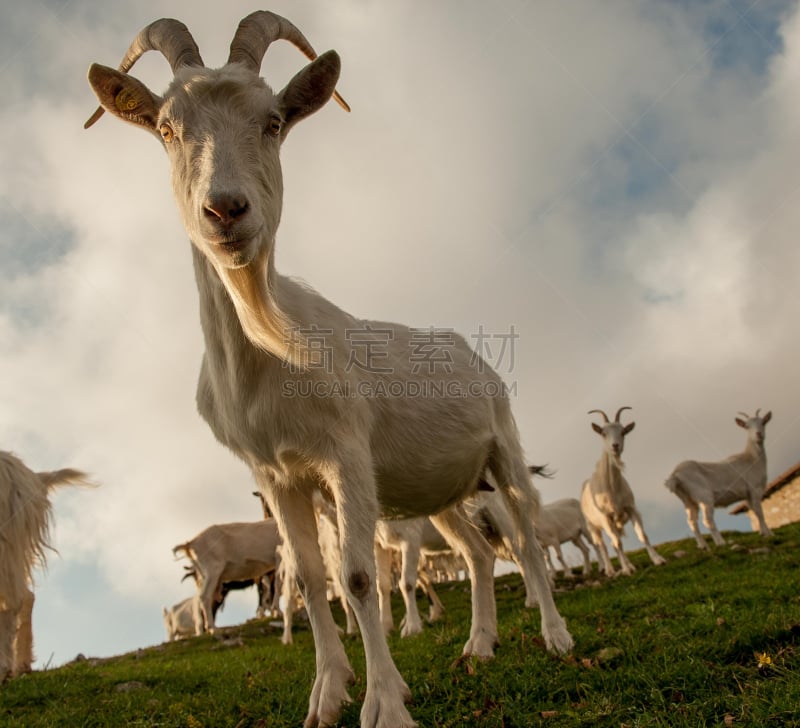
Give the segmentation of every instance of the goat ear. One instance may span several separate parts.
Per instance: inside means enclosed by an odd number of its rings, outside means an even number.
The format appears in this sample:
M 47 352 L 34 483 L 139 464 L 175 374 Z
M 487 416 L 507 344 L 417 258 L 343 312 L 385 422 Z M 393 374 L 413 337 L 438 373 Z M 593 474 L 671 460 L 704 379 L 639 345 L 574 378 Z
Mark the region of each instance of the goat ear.
M 162 99 L 154 94 L 138 79 L 116 70 L 99 64 L 92 64 L 88 73 L 88 80 L 103 109 L 123 120 L 139 125 L 156 134 L 156 123 Z
M 627 435 L 628 434 L 633 430 L 635 426 L 635 422 L 631 422 L 623 428 L 623 435 Z
M 771 420 L 772 416 L 772 415 L 771 411 L 769 411 L 763 416 L 762 420 L 762 424 L 765 425 Z
M 280 108 L 285 120 L 281 136 L 285 137 L 291 127 L 296 123 L 320 109 L 332 96 L 340 74 L 341 62 L 338 54 L 332 50 L 321 55 L 292 78 L 287 85 L 278 95 Z
M 746 429 L 747 425 L 746 421 L 742 419 L 737 417 L 735 420 L 736 424 L 741 427 Z
M 591 424 L 592 428 L 597 434 L 602 435 L 603 433 L 602 427 L 596 423 L 592 422 Z

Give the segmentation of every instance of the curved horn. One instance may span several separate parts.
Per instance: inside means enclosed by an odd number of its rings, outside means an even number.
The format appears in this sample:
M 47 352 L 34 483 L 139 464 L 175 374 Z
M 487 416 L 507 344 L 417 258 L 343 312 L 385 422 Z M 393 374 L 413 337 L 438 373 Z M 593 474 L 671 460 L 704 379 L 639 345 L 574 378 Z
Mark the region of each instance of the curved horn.
M 230 46 L 228 63 L 240 63 L 258 75 L 265 54 L 270 44 L 277 40 L 286 40 L 292 43 L 311 61 L 317 59 L 317 54 L 306 38 L 291 22 L 280 16 L 268 11 L 255 11 L 247 16 L 240 22 Z M 333 96 L 339 105 L 347 111 L 351 108 L 335 90 Z
M 607 415 L 606 415 L 604 411 L 595 409 L 597 410 L 590 410 L 587 414 L 597 413 L 601 415 L 602 415 L 605 424 L 609 424 L 609 419 Z
M 169 18 L 162 18 L 151 23 L 138 34 L 129 47 L 117 70 L 127 73 L 144 53 L 151 50 L 156 50 L 162 53 L 170 64 L 173 74 L 185 66 L 200 66 L 204 65 L 197 46 L 190 32 L 182 22 Z M 87 129 L 98 120 L 104 112 L 103 107 L 99 107 L 84 125 Z
M 757 408 L 757 409 L 754 416 L 755 418 L 759 418 L 760 416 L 760 408 Z
M 624 406 L 619 408 L 615 416 L 615 422 L 618 423 L 620 422 L 620 416 L 623 411 L 632 409 L 632 407 L 628 406 Z
M 737 414 L 745 418 L 746 419 L 750 419 L 750 416 L 746 413 L 739 411 Z

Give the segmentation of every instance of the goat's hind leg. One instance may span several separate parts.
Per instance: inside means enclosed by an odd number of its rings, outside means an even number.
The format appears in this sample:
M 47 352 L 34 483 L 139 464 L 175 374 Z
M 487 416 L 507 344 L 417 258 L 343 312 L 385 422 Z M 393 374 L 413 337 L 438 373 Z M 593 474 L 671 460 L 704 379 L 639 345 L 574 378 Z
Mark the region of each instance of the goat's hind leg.
M 342 704 L 351 702 L 347 689 L 354 676 L 343 647 L 327 600 L 325 571 L 318 540 L 315 516 L 310 493 L 287 485 L 275 487 L 270 484 L 261 488 L 278 523 L 283 543 L 282 558 L 289 560 L 297 577 L 300 590 L 305 602 L 314 639 L 316 655 L 316 675 L 309 702 L 309 711 L 304 724 L 305 728 L 335 724 L 340 715 Z
M 713 504 L 701 503 L 700 507 L 702 511 L 704 525 L 708 528 L 713 540 L 716 545 L 720 546 L 725 545 L 726 542 L 717 528 L 714 517 L 714 508 Z
M 14 664 L 14 643 L 16 635 L 17 616 L 18 610 L 6 607 L 0 610 L 0 683 L 4 682 L 12 676 Z
M 547 574 L 542 548 L 537 538 L 533 524 L 539 508 L 539 494 L 530 480 L 530 474 L 522 456 L 517 457 L 500 452 L 489 464 L 513 520 L 516 531 L 515 543 L 524 561 L 523 578 L 534 589 L 541 613 L 542 633 L 548 649 L 560 653 L 568 653 L 574 644 L 565 622 L 556 608 Z
M 494 649 L 498 643 L 496 609 L 493 571 L 495 556 L 491 546 L 466 516 L 460 506 L 454 506 L 430 518 L 455 551 L 461 554 L 466 561 L 471 583 L 471 595 L 472 617 L 470 636 L 463 650 L 465 656 L 473 655 L 486 659 L 494 656 Z
M 631 520 L 638 538 L 643 544 L 653 564 L 658 566 L 666 563 L 666 560 L 659 554 L 655 550 L 652 546 L 644 530 L 641 516 L 637 508 L 631 510 Z

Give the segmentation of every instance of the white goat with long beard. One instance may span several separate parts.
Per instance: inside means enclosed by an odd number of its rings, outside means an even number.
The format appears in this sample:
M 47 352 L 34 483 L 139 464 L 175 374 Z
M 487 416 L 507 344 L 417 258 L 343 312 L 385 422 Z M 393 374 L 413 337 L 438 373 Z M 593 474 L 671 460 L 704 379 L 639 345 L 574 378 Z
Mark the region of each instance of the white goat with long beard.
M 471 573 L 473 620 L 464 654 L 492 657 L 497 638 L 491 550 L 450 506 L 475 492 L 483 472 L 492 471 L 509 506 L 541 610 L 543 636 L 549 648 L 566 653 L 573 641 L 555 606 L 531 518 L 538 505 L 538 494 L 530 483 L 506 389 L 500 377 L 460 337 L 449 332 L 448 365 L 433 373 L 413 362 L 413 331 L 404 325 L 356 319 L 304 285 L 277 273 L 274 266 L 275 238 L 282 210 L 281 144 L 294 124 L 321 108 L 335 93 L 341 62 L 333 50 L 318 57 L 298 29 L 279 16 L 259 10 L 239 23 L 225 67 L 215 70 L 205 68 L 195 42 L 183 24 L 166 18 L 151 24 L 133 41 L 118 71 L 93 63 L 88 80 L 105 110 L 154 134 L 167 151 L 176 201 L 191 243 L 206 348 L 197 393 L 198 409 L 220 441 L 248 463 L 279 524 L 281 534 L 295 561 L 315 641 L 317 669 L 305 726 L 336 723 L 353 674 L 327 603 L 325 573 L 317 539 L 312 494 L 321 488 L 336 506 L 342 554 L 342 580 L 358 621 L 365 646 L 367 677 L 361 720 L 363 728 L 405 728 L 415 725 L 404 704 L 411 696 L 390 655 L 378 612 L 373 544 L 377 518 L 430 515 L 448 540 L 465 555 Z M 259 78 L 260 64 L 271 41 L 288 39 L 313 60 L 276 94 Z M 160 50 L 170 62 L 175 78 L 162 98 L 126 72 L 146 50 Z M 413 383 L 417 396 L 393 396 Z
M 704 524 L 709 530 L 715 544 L 724 545 L 725 541 L 717 528 L 714 518 L 714 507 L 726 506 L 741 500 L 745 501 L 758 518 L 760 534 L 766 537 L 773 535 L 763 515 L 762 501 L 767 479 L 767 467 L 765 447 L 765 427 L 772 417 L 771 410 L 762 417 L 758 408 L 753 418 L 742 412 L 735 419 L 736 424 L 747 431 L 747 440 L 744 450 L 718 462 L 685 461 L 679 464 L 665 482 L 665 486 L 680 498 L 686 509 L 688 522 L 699 548 L 704 549 L 709 548 L 698 528 L 698 509 L 702 510 Z
M 635 569 L 623 549 L 622 540 L 625 524 L 631 520 L 638 538 L 644 545 L 654 566 L 664 564 L 665 560 L 653 549 L 643 528 L 641 516 L 636 506 L 633 493 L 622 472 L 624 465 L 621 460 L 625 438 L 635 427 L 634 421 L 624 426 L 620 422 L 620 414 L 631 407 L 622 407 L 617 411 L 614 421 L 610 422 L 608 416 L 601 410 L 591 410 L 589 414 L 597 413 L 603 416 L 604 424 L 591 423 L 593 430 L 603 438 L 603 452 L 590 479 L 584 482 L 581 495 L 581 505 L 591 537 L 601 556 L 603 570 L 608 577 L 615 574 L 602 534 L 603 529 L 607 533 L 617 552 L 622 573 L 631 574 Z
M 32 571 L 35 566 L 45 564 L 45 550 L 49 548 L 49 522 L 52 509 L 48 494 L 56 487 L 63 485 L 91 485 L 86 474 L 75 469 L 63 469 L 52 472 L 33 472 L 19 458 L 8 452 L 0 451 L 0 567 L 0 682 L 25 672 L 31 672 L 33 659 L 32 613 L 35 595 L 32 590 Z

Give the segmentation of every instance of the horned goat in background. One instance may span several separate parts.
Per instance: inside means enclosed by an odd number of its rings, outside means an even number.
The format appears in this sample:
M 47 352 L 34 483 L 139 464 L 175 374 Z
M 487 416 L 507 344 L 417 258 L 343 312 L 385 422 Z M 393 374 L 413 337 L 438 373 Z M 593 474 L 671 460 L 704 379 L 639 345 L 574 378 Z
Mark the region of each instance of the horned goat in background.
M 735 419 L 736 424 L 747 431 L 747 439 L 744 450 L 718 462 L 685 461 L 679 464 L 665 482 L 665 486 L 680 498 L 686 509 L 688 522 L 699 548 L 704 549 L 708 547 L 698 528 L 698 509 L 702 510 L 704 524 L 709 530 L 715 544 L 724 545 L 725 541 L 717 528 L 714 518 L 714 507 L 727 506 L 743 499 L 758 518 L 760 535 L 767 537 L 773 535 L 763 515 L 762 501 L 767 479 L 767 465 L 765 447 L 765 428 L 772 416 L 771 410 L 760 417 L 760 407 L 753 417 L 741 412 Z
M 636 570 L 623 550 L 622 540 L 625 524 L 630 520 L 639 539 L 644 545 L 653 564 L 660 565 L 666 562 L 652 547 L 643 528 L 641 516 L 635 504 L 633 492 L 623 474 L 624 465 L 621 459 L 625 438 L 634 428 L 635 422 L 624 425 L 620 423 L 620 414 L 631 407 L 620 407 L 612 423 L 603 410 L 591 410 L 588 414 L 599 413 L 603 418 L 604 424 L 591 423 L 593 430 L 602 437 L 603 451 L 590 479 L 584 482 L 581 495 L 581 505 L 591 537 L 602 558 L 602 569 L 609 577 L 615 574 L 603 537 L 603 530 L 607 533 L 617 552 L 622 573 L 629 574 Z
M 166 18 L 150 24 L 133 41 L 118 70 L 93 63 L 88 79 L 104 110 L 155 135 L 167 153 L 175 198 L 191 242 L 205 348 L 197 396 L 198 409 L 218 439 L 250 466 L 296 565 L 315 641 L 317 667 L 305 726 L 333 724 L 339 717 L 353 674 L 328 605 L 324 567 L 316 534 L 312 493 L 321 489 L 335 504 L 342 551 L 342 580 L 359 624 L 365 648 L 367 675 L 361 722 L 363 728 L 406 728 L 415 725 L 405 706 L 411 695 L 390 655 L 378 612 L 373 544 L 377 518 L 428 515 L 468 563 L 472 582 L 473 623 L 464 653 L 490 658 L 498 639 L 489 547 L 450 506 L 475 492 L 486 469 L 493 474 L 514 518 L 517 543 L 525 556 L 541 610 L 542 633 L 549 648 L 566 653 L 573 641 L 554 603 L 531 518 L 538 507 L 538 494 L 530 482 L 504 382 L 460 336 L 451 335 L 448 371 L 429 372 L 412 362 L 413 331 L 404 325 L 356 319 L 298 281 L 281 275 L 274 269 L 275 239 L 284 201 L 279 150 L 291 129 L 333 97 L 341 68 L 338 54 L 331 50 L 318 57 L 301 32 L 286 19 L 258 10 L 239 23 L 226 65 L 216 71 L 205 67 L 194 39 L 183 24 Z M 268 45 L 279 39 L 289 40 L 312 60 L 277 94 L 258 76 Z M 148 49 L 161 51 L 170 63 L 175 77 L 162 97 L 126 73 Z M 412 383 L 418 393 L 439 387 L 437 396 L 385 396 L 389 385 L 407 389 Z M 378 347 L 379 359 L 365 362 L 365 352 Z M 324 335 L 323 351 L 311 343 Z
M 51 515 L 50 493 L 55 487 L 63 485 L 91 485 L 86 474 L 75 469 L 63 469 L 52 472 L 33 472 L 21 460 L 11 453 L 0 451 L 0 682 L 31 670 L 33 659 L 32 613 L 34 602 L 32 575 L 33 567 L 45 565 L 45 550 L 49 548 L 49 523 Z

